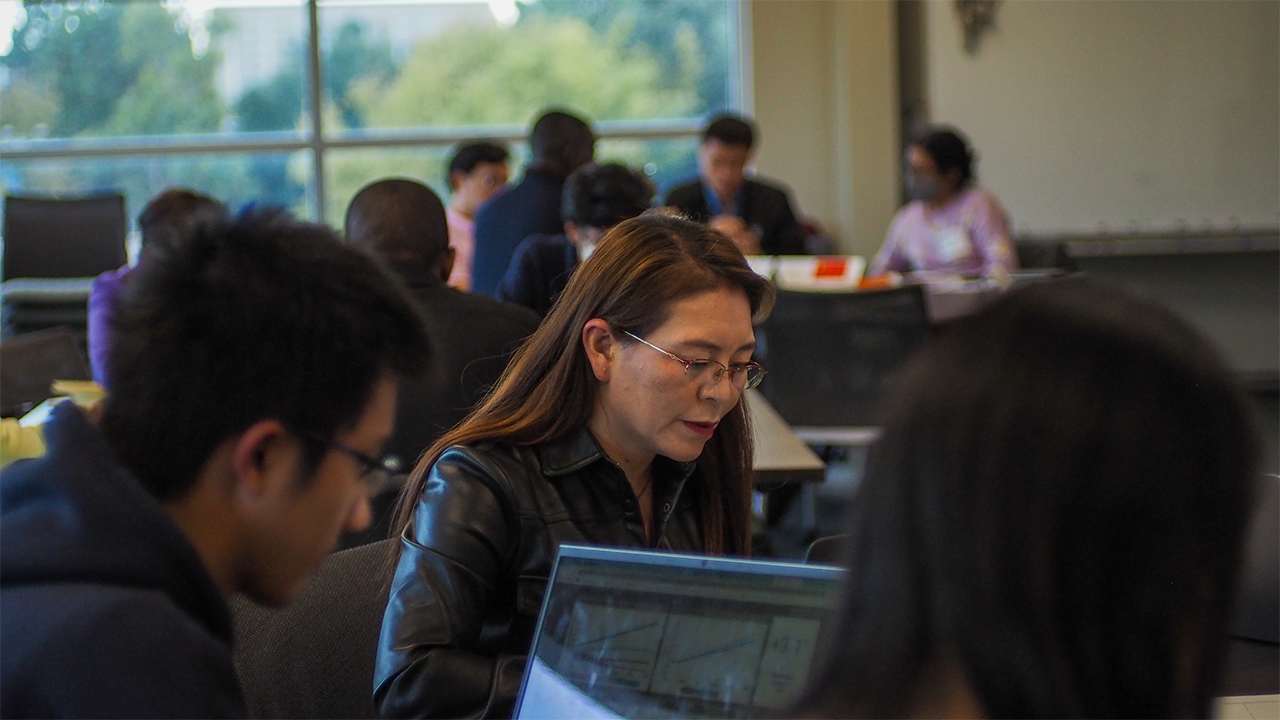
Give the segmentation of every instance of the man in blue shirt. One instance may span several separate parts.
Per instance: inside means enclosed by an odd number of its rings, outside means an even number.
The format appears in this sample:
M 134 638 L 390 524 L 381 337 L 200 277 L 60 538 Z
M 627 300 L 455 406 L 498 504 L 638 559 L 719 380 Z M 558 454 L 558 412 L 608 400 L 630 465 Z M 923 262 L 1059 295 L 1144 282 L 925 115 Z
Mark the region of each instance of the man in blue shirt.
M 558 109 L 543 113 L 530 131 L 529 142 L 532 158 L 521 181 L 510 186 L 481 205 L 476 214 L 474 231 L 475 245 L 472 269 L 472 291 L 496 295 L 498 285 L 509 264 L 516 247 L 525 238 L 534 234 L 556 234 L 562 231 L 563 223 L 560 213 L 562 185 L 569 174 L 593 158 L 595 138 L 590 126 L 581 118 Z

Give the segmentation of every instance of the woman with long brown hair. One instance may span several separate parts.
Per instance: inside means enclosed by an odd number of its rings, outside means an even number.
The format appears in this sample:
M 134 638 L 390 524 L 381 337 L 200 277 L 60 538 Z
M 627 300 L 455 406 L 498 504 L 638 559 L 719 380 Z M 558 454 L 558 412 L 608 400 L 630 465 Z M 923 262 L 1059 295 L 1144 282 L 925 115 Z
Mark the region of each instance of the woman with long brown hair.
M 761 380 L 764 370 L 750 360 L 756 345 L 752 325 L 771 307 L 773 291 L 725 236 L 686 220 L 654 215 L 624 221 L 605 234 L 592 257 L 579 268 L 539 329 L 517 354 L 495 390 L 472 415 L 428 449 L 414 470 L 397 514 L 398 558 L 377 659 L 375 701 L 382 716 L 509 716 L 520 682 L 547 576 L 560 543 L 595 544 L 738 555 L 749 553 L 752 442 L 741 394 Z

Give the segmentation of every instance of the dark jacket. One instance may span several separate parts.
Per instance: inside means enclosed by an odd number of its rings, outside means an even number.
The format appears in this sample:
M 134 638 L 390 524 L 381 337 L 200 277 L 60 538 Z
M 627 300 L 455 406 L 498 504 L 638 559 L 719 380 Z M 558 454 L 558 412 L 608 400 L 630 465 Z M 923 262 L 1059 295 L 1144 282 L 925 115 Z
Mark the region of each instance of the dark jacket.
M 464 292 L 448 286 L 433 273 L 404 264 L 392 264 L 392 268 L 401 278 L 417 301 L 426 321 L 426 328 L 436 354 L 432 376 L 423 379 L 401 381 L 398 398 L 396 429 L 387 451 L 398 455 L 410 467 L 424 449 L 465 417 L 499 379 L 514 351 L 539 325 L 540 317 L 530 310 L 486 296 Z
M 526 237 L 536 234 L 555 234 L 564 232 L 560 211 L 564 177 L 544 170 L 529 169 L 519 184 L 510 186 L 481 205 L 476 214 L 474 232 L 474 250 L 472 274 L 472 291 L 496 296 L 499 282 L 504 274 L 519 243 Z
M 576 247 L 563 235 L 546 235 L 541 234 L 528 237 L 520 243 L 500 284 L 498 295 L 503 300 L 529 308 L 541 316 L 546 315 L 554 301 L 564 289 L 578 262 Z
M 786 192 L 780 188 L 755 179 L 746 179 L 742 189 L 740 215 L 747 226 L 760 237 L 762 253 L 768 255 L 790 255 L 805 254 L 804 234 L 797 221 Z M 711 216 L 701 181 L 696 179 L 675 187 L 668 192 L 664 204 L 676 207 L 683 213 L 698 222 L 707 222 Z
M 59 404 L 45 428 L 47 451 L 43 458 L 17 461 L 3 470 L 0 497 L 0 716 L 14 717 L 244 717 L 247 713 L 230 652 L 232 626 L 227 605 L 193 545 L 153 497 L 114 461 L 101 433 L 71 402 Z
M 639 547 L 648 545 L 634 494 L 621 469 L 604 455 L 586 428 L 566 439 L 538 446 L 485 445 L 450 448 L 432 468 L 410 527 L 405 531 L 382 630 L 375 675 L 375 703 L 383 717 L 508 717 L 513 710 L 549 572 L 560 543 Z M 695 492 L 684 487 L 697 482 L 694 463 L 679 463 L 660 457 L 654 462 L 655 547 L 686 552 L 702 552 L 703 544 Z

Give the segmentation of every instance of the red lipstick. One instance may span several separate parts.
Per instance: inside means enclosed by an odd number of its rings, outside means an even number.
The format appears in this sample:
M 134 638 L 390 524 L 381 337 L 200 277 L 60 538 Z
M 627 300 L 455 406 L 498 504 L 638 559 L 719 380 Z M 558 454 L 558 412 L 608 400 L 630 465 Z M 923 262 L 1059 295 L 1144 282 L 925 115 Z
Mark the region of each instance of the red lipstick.
M 718 423 L 714 422 L 699 422 L 683 421 L 688 428 L 697 434 L 708 438 L 712 436 Z

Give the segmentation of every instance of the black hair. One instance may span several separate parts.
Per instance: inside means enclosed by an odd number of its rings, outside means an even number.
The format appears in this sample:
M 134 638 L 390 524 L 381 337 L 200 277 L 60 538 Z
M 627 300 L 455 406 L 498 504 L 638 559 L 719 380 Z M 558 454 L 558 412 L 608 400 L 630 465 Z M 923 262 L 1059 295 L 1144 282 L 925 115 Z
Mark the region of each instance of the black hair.
M 391 262 L 411 263 L 427 266 L 435 262 L 448 247 L 448 224 L 443 202 L 429 187 L 414 180 L 395 178 L 373 182 L 361 189 L 349 203 L 344 224 L 347 241 Z
M 618 163 L 599 164 L 589 163 L 574 171 L 566 180 L 562 196 L 561 215 L 566 222 L 572 221 L 578 225 L 607 230 L 622 221 L 639 215 L 651 208 L 655 188 L 643 173 Z
M 712 118 L 705 127 L 702 136 L 702 144 L 713 139 L 729 145 L 744 146 L 749 149 L 754 145 L 755 132 L 752 121 L 744 116 L 731 113 L 722 113 Z
M 510 155 L 508 150 L 505 146 L 489 140 L 480 140 L 465 142 L 459 146 L 450 159 L 445 176 L 445 187 L 452 189 L 452 179 L 455 172 L 469 174 L 481 163 L 502 163 L 508 161 Z
M 533 166 L 543 167 L 564 177 L 593 158 L 595 137 L 590 125 L 583 119 L 565 110 L 553 109 L 543 113 L 534 124 L 528 136 Z
M 985 312 L 942 331 L 903 372 L 855 500 L 846 552 L 850 567 L 839 616 L 803 711 L 819 716 L 903 717 L 948 668 L 970 689 L 988 717 L 1208 717 L 1221 669 L 1244 531 L 1249 515 L 1256 448 L 1253 419 L 1212 347 L 1173 313 L 1114 290 L 1075 280 L 1016 289 Z
M 910 144 L 920 147 L 932 158 L 940 175 L 945 176 L 953 170 L 959 170 L 959 181 L 956 187 L 963 187 L 973 182 L 976 178 L 974 170 L 975 154 L 966 138 L 957 129 L 945 127 L 929 128 L 914 138 Z
M 212 198 L 184 188 L 172 188 L 162 192 L 151 199 L 139 215 L 137 221 L 141 236 L 141 248 L 148 256 L 168 251 L 177 240 L 189 233 L 192 227 L 206 220 L 225 216 L 228 212 L 222 203 Z
M 161 501 L 184 496 L 217 446 L 262 419 L 276 419 L 295 432 L 327 438 L 356 424 L 367 406 L 378 381 L 388 373 L 405 376 L 421 374 L 430 358 L 431 348 L 414 301 L 372 257 L 343 243 L 329 227 L 293 220 L 283 210 L 248 208 L 236 217 L 201 222 L 171 250 L 138 269 L 124 290 L 109 360 L 111 392 L 106 398 L 101 427 L 118 461 Z M 316 443 L 304 443 L 304 476 L 311 475 L 325 450 Z

